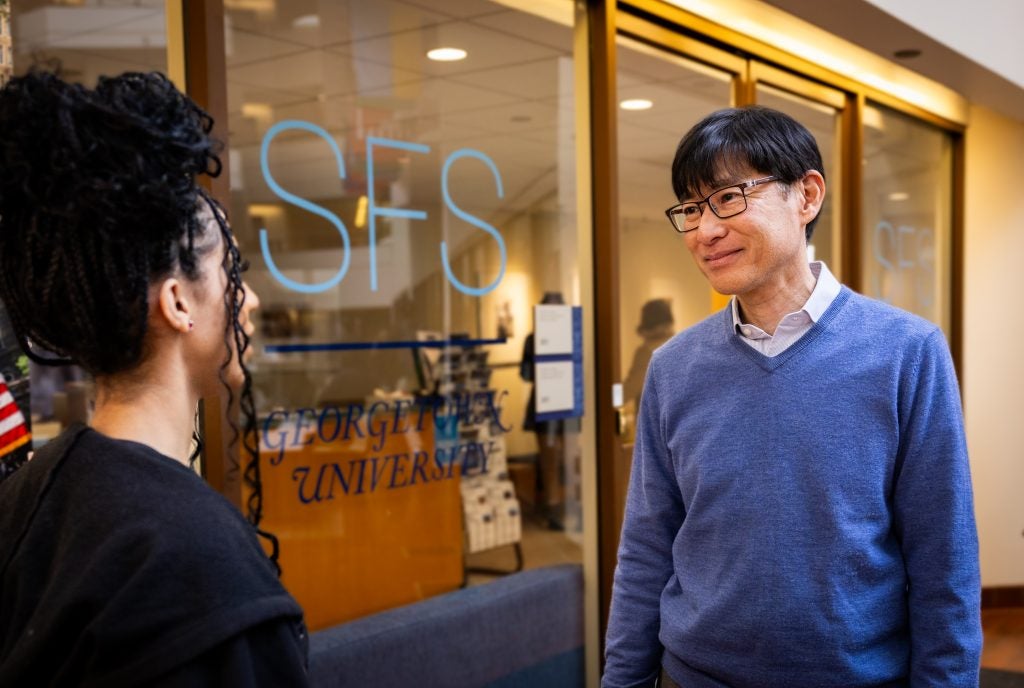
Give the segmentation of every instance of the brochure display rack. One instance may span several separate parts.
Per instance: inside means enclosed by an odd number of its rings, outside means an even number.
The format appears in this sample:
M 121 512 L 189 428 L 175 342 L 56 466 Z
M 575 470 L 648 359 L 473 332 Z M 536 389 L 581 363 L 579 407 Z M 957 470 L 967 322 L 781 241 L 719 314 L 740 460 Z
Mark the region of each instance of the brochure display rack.
M 495 403 L 495 391 L 490 387 L 491 369 L 488 364 L 488 352 L 481 345 L 468 343 L 464 345 L 453 343 L 439 350 L 423 349 L 418 353 L 417 367 L 423 387 L 441 399 L 456 400 L 447 404 L 447 408 L 456 409 L 444 430 L 439 429 L 436 439 L 439 447 L 445 442 L 479 448 L 474 456 L 467 458 L 460 485 L 465 533 L 465 551 L 470 554 L 505 546 L 513 546 L 517 563 L 512 570 L 486 569 L 467 566 L 466 573 L 505 574 L 523 570 L 523 559 L 521 546 L 522 528 L 521 510 L 514 485 L 509 478 L 505 438 L 499 421 L 488 406 Z M 435 333 L 420 333 L 421 342 L 440 339 Z

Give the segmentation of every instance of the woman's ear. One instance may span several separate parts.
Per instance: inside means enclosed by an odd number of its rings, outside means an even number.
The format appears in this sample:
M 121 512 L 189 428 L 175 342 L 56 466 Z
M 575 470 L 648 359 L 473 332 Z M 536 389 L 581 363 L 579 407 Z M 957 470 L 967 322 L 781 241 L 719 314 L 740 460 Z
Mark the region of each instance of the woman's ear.
M 158 285 L 157 306 L 157 315 L 173 330 L 184 333 L 190 332 L 193 326 L 189 301 L 185 294 L 184 285 L 177 279 L 172 277 L 164 280 Z

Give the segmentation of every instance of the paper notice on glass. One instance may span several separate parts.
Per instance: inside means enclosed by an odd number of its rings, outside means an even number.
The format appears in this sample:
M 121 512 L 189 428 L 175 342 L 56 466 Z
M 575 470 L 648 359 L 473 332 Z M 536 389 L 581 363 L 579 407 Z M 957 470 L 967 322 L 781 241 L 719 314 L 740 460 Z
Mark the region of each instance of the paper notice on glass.
M 535 310 L 535 352 L 537 356 L 573 353 L 573 307 L 565 305 L 536 305 Z
M 573 411 L 575 402 L 574 385 L 574 365 L 572 361 L 554 361 L 550 362 L 537 362 L 535 366 L 536 374 L 536 414 L 540 414 L 567 411 Z

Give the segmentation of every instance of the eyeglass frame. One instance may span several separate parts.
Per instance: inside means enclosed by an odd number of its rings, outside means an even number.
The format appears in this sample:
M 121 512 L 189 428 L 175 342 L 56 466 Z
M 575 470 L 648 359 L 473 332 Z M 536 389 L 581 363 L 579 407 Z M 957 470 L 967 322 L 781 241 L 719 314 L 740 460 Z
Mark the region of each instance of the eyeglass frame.
M 682 203 L 678 203 L 665 210 L 666 216 L 675 231 L 681 234 L 692 232 L 700 227 L 700 222 L 691 229 L 681 229 L 672 218 L 675 210 L 691 205 L 697 205 L 702 219 L 705 205 L 720 219 L 724 219 L 736 216 L 744 212 L 747 208 L 746 190 L 770 182 L 780 180 L 775 174 L 764 177 L 736 184 L 727 185 L 715 190 L 699 201 L 689 201 Z M 711 197 L 721 192 L 733 188 L 738 188 L 744 201 L 743 209 L 723 217 L 710 201 Z

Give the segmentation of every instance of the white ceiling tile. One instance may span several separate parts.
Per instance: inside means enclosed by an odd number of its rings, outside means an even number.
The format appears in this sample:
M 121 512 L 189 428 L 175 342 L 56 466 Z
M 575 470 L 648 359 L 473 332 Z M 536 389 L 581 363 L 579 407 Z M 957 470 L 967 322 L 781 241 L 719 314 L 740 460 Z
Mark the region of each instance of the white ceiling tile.
M 555 50 L 467 22 L 448 22 L 413 31 L 394 33 L 388 36 L 352 42 L 339 50 L 358 58 L 385 64 L 392 64 L 400 68 L 436 77 L 454 76 L 463 73 L 520 64 L 558 55 Z M 425 56 L 429 50 L 439 47 L 456 47 L 468 52 L 467 58 L 456 62 L 435 62 Z
M 512 10 L 508 10 L 473 19 L 474 23 L 553 48 L 565 54 L 572 54 L 572 27 L 524 12 Z M 572 2 L 566 0 L 570 21 L 572 16 Z
M 558 57 L 547 57 L 537 61 L 488 69 L 483 69 L 451 77 L 453 81 L 479 86 L 509 94 L 527 100 L 557 97 L 562 89 L 572 89 L 573 83 L 561 84 Z
M 418 81 L 419 77 L 414 73 L 380 64 L 354 59 L 349 56 L 326 50 L 312 49 L 303 52 L 229 69 L 229 80 L 236 83 L 267 87 L 312 97 L 358 93 L 390 89 L 403 82 Z
M 279 40 L 258 33 L 254 33 L 241 29 L 226 32 L 225 41 L 226 57 L 229 70 L 249 63 L 264 61 L 299 52 L 309 48 L 292 42 Z
M 354 41 L 402 32 L 420 30 L 427 26 L 450 20 L 446 14 L 401 2 L 354 0 L 343 1 L 291 0 L 274 4 L 271 11 L 261 12 L 232 9 L 228 0 L 227 20 L 229 25 L 253 33 L 313 47 L 344 44 Z M 306 26 L 295 21 L 306 18 Z M 310 24 L 307 19 L 316 17 L 316 23 Z
M 503 12 L 504 8 L 499 4 L 485 0 L 442 0 L 442 2 L 425 0 L 405 0 L 401 2 L 389 3 L 397 6 L 402 5 L 412 8 L 427 9 L 441 13 L 448 17 L 463 19 L 476 18 Z

